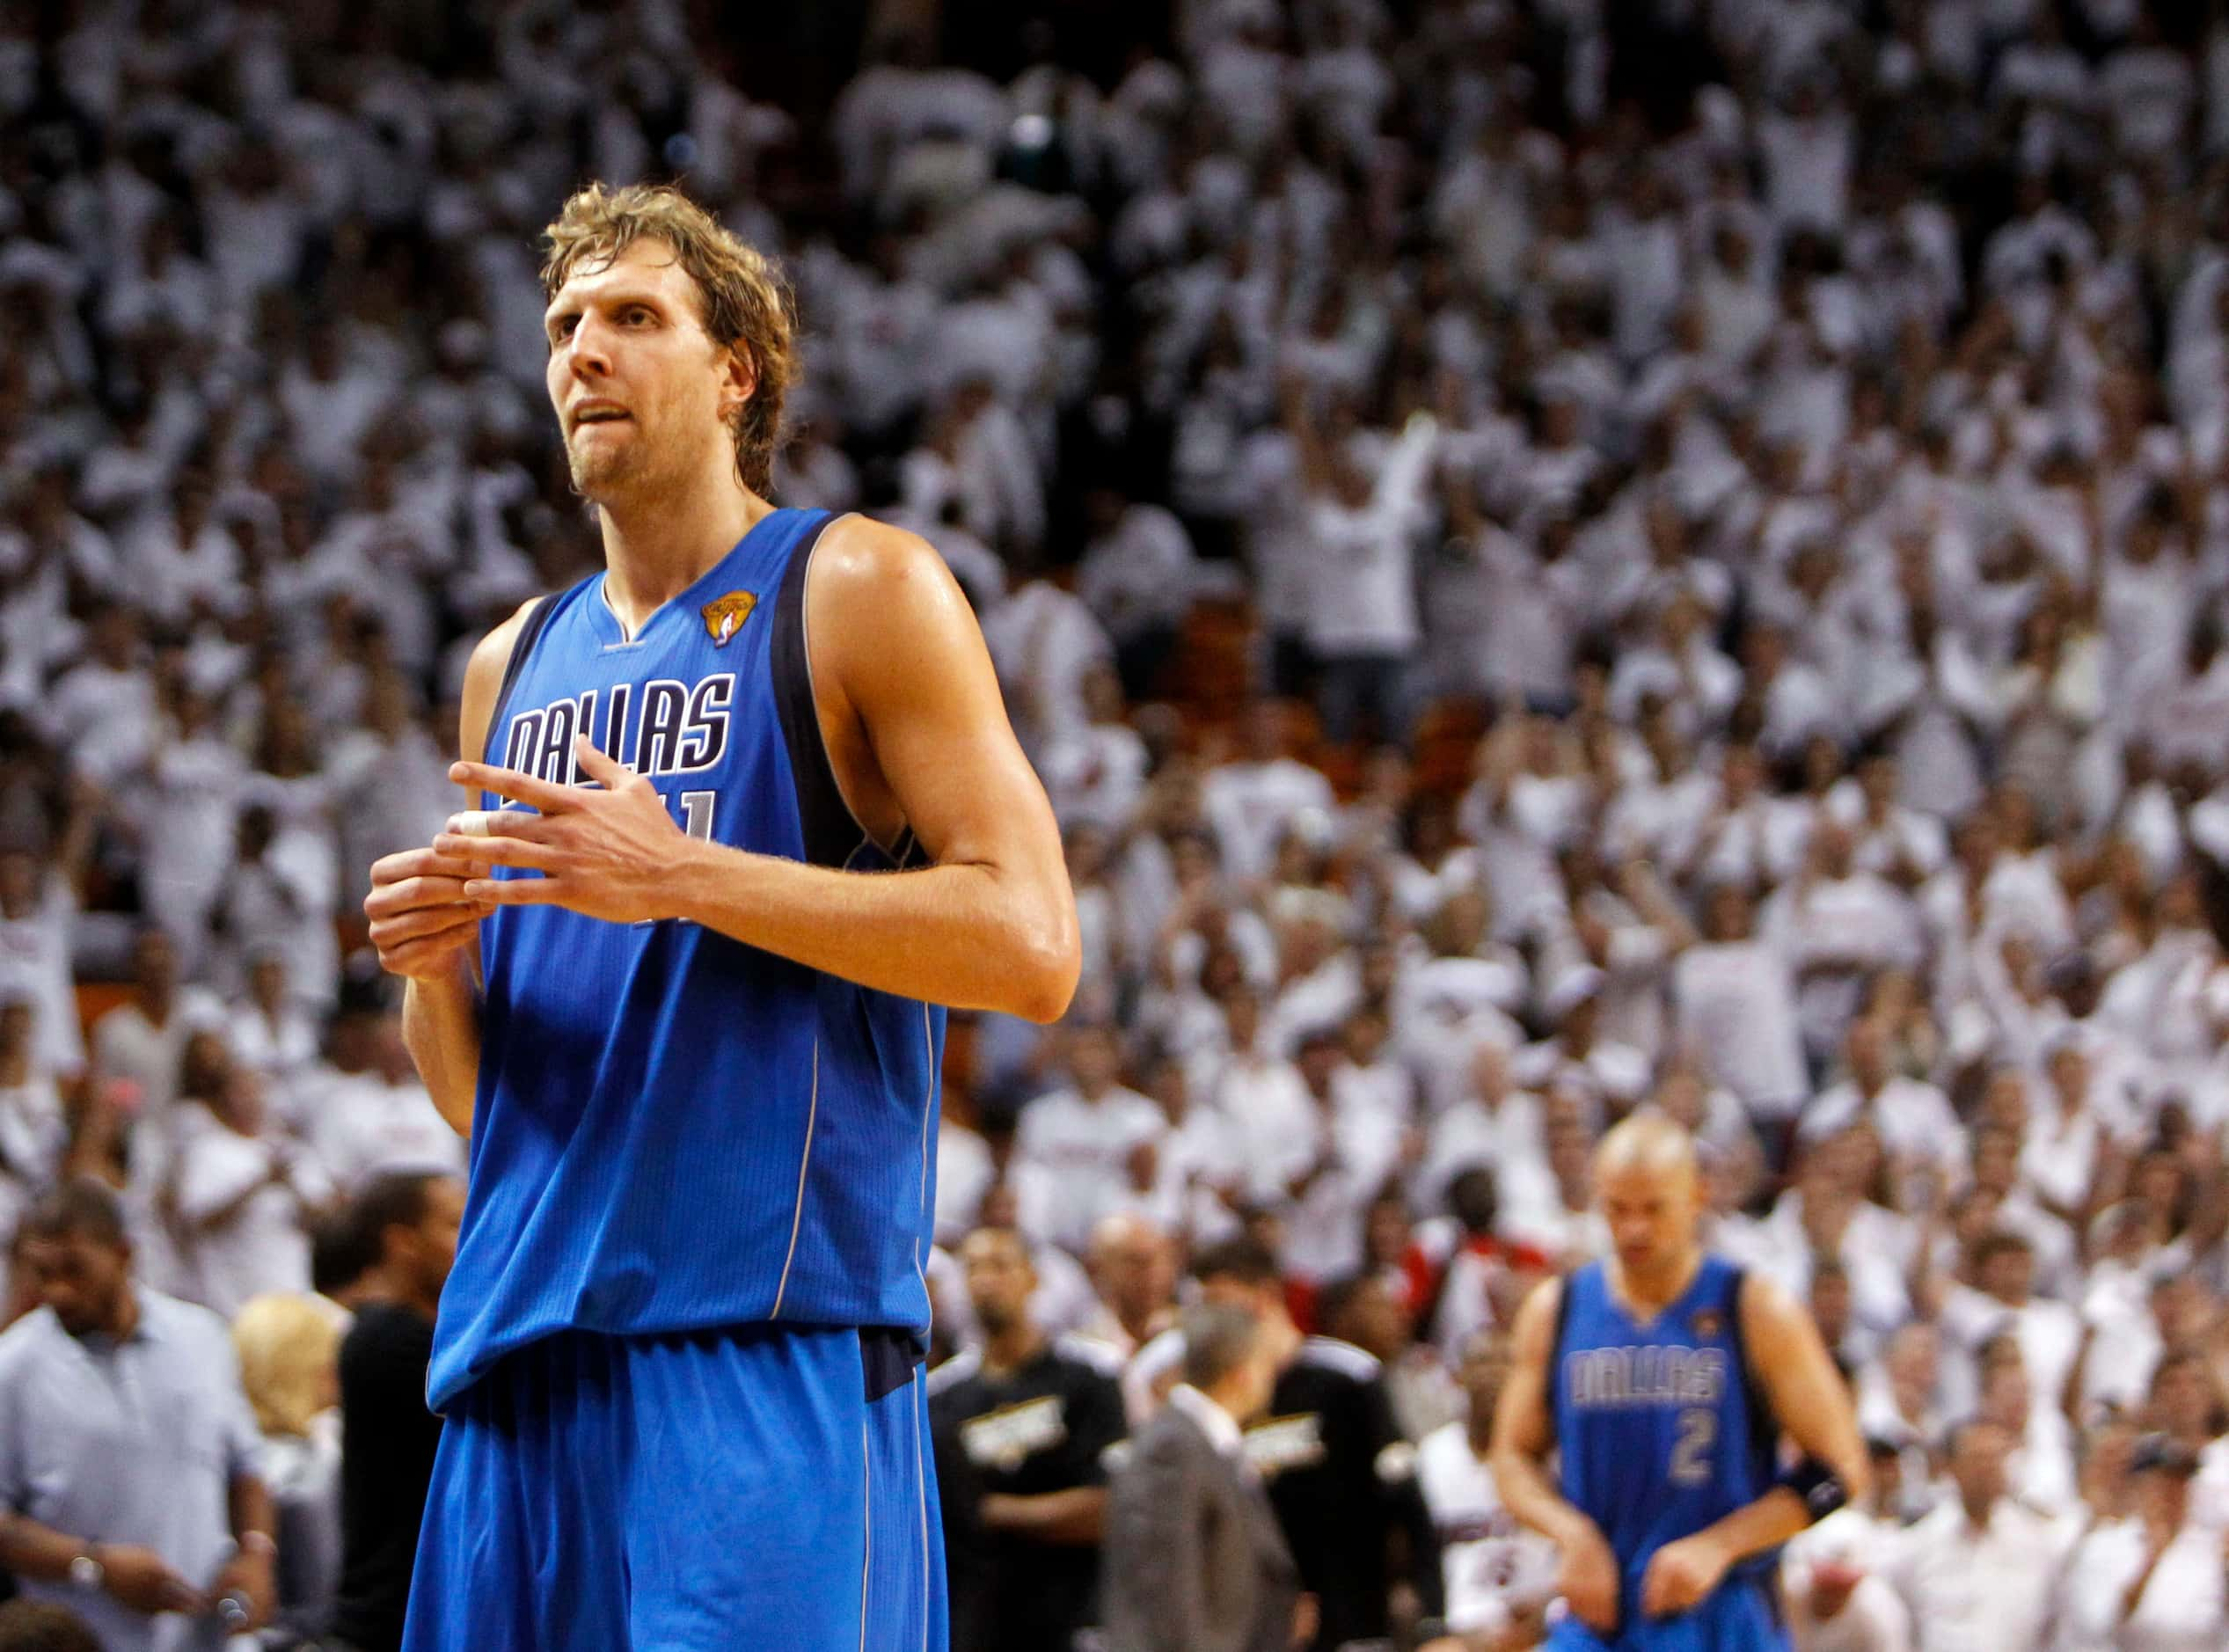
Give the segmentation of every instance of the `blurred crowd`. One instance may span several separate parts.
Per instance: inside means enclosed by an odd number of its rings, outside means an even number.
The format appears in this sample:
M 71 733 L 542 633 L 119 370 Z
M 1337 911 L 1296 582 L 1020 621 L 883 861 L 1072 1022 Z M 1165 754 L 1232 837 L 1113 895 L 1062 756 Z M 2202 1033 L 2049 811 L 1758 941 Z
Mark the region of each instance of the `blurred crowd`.
M 743 26 L 673 0 L 338 5 L 331 0 L 90 0 L 0 12 L 0 1232 L 62 1181 L 119 1211 L 137 1290 L 234 1317 L 339 1289 L 318 1256 L 464 1162 L 417 1081 L 349 925 L 371 860 L 439 827 L 464 654 L 491 621 L 596 563 L 544 406 L 537 232 L 576 179 L 675 177 L 791 274 L 809 365 L 775 488 L 782 502 L 871 510 L 929 537 L 977 607 L 1019 732 L 1064 826 L 1087 950 L 1077 1009 L 1052 1033 L 985 1017 L 955 1034 L 939 1164 L 939 1442 L 963 1647 L 1048 1647 L 1091 1625 L 1108 1463 L 1183 1372 L 1176 1308 L 1214 1288 L 1278 1327 L 1290 1363 L 1253 1444 L 1326 1648 L 1439 1631 L 1502 1652 L 1538 1639 L 1554 1564 L 1509 1528 L 1480 1458 L 1509 1312 L 1531 1280 L 1599 1248 L 1588 1160 L 1606 1123 L 1655 1106 L 1705 1144 L 1714 1246 L 1808 1298 L 1850 1375 L 1886 1490 L 1791 1547 L 1788 1606 L 1808 1648 L 2220 1648 L 2229 1499 L 2229 5 L 2145 0 L 1180 0 L 1079 46 L 1042 16 L 1017 23 L 997 74 L 946 57 L 931 13 L 876 6 L 851 77 L 825 109 L 754 84 Z M 16 1268 L 1 1364 L 52 1344 L 55 1239 Z M 11 1436 L 30 1414 L 0 1401 L 0 1496 L 21 1517 L 70 1506 Z M 258 1409 L 266 1482 L 321 1507 L 273 1439 L 316 1436 L 322 1407 Z M 308 1568 L 274 1636 L 329 1630 L 333 1573 Z

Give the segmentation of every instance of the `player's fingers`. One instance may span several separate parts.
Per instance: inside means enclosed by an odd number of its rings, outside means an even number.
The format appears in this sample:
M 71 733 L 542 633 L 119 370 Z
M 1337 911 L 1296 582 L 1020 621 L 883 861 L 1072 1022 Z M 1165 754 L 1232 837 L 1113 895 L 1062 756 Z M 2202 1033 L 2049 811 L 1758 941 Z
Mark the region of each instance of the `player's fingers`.
M 373 939 L 383 957 L 407 955 L 420 953 L 441 954 L 471 943 L 477 935 L 480 919 L 474 918 L 428 929 L 383 934 Z
M 436 844 L 471 863 L 476 874 L 498 865 L 533 870 L 547 870 L 558 862 L 559 852 L 551 846 L 513 837 L 470 837 L 446 833 L 436 837 Z
M 508 769 L 461 760 L 451 766 L 449 776 L 453 781 L 548 811 L 559 811 L 579 807 L 579 789 L 552 783 Z
M 464 904 L 423 908 L 376 919 L 370 925 L 369 937 L 376 946 L 387 947 L 455 930 L 469 935 L 492 908 L 485 902 Z
M 551 817 L 530 809 L 509 807 L 494 810 L 465 809 L 449 816 L 443 828 L 447 836 L 474 839 L 501 837 L 544 838 L 551 827 Z M 455 852 L 442 849 L 442 835 L 437 833 L 435 846 L 437 852 Z
M 449 909 L 471 903 L 464 893 L 464 882 L 481 869 L 471 863 L 459 859 L 453 872 L 439 875 L 419 875 L 374 888 L 367 896 L 362 906 L 367 917 L 376 920 L 424 908 Z
M 408 879 L 428 875 L 464 876 L 469 874 L 469 868 L 429 847 L 419 847 L 386 855 L 373 862 L 370 879 L 375 887 L 399 882 Z
M 584 732 L 575 735 L 575 761 L 583 771 L 609 789 L 615 791 L 637 777 L 634 771 L 597 747 Z
M 546 876 L 538 878 L 502 880 L 475 880 L 465 887 L 472 897 L 496 905 L 560 904 L 571 888 L 559 879 Z

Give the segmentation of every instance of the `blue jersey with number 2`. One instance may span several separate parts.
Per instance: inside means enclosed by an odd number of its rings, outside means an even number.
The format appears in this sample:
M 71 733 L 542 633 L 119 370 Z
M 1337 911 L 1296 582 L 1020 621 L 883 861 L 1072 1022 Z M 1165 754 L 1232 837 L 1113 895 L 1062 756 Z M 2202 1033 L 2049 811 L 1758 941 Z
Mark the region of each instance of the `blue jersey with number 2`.
M 819 973 L 680 919 L 624 925 L 537 904 L 501 908 L 483 926 L 482 1046 L 464 1226 L 441 1312 L 428 1388 L 439 1407 L 508 1353 L 558 1331 L 655 1336 L 760 1322 L 927 1329 L 930 1307 L 922 1269 L 930 1243 L 943 1011 Z M 572 748 L 577 732 L 652 780 L 681 830 L 748 852 L 857 871 L 891 870 L 913 858 L 910 842 L 876 844 L 848 816 L 822 744 L 805 647 L 805 573 L 827 513 L 786 509 L 766 515 L 704 576 L 627 633 L 606 599 L 601 574 L 548 599 L 522 647 L 487 735 L 487 760 L 552 781 L 583 783 Z
M 1743 1652 L 1786 1646 L 1763 1583 L 1771 1557 L 1753 1557 L 1693 1611 L 1660 1619 L 1641 1614 L 1641 1582 L 1657 1549 L 1706 1528 L 1765 1494 L 1774 1480 L 1774 1425 L 1749 1379 L 1736 1311 L 1743 1270 L 1722 1259 L 1706 1256 L 1691 1285 L 1677 1301 L 1642 1324 L 1613 1295 L 1604 1263 L 1589 1263 L 1566 1279 L 1551 1385 L 1563 1496 L 1604 1531 L 1621 1573 L 1620 1629 L 1606 1641 L 1568 1617 L 1552 1639 L 1556 1648 L 1615 1648 L 1619 1652 Z

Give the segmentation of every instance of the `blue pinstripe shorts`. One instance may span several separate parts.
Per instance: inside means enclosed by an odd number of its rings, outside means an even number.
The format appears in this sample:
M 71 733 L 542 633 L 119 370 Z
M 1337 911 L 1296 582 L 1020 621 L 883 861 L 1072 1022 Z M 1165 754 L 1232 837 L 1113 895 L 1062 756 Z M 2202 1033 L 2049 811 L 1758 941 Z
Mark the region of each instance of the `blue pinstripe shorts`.
M 884 1334 L 844 1328 L 747 1326 L 715 1332 L 639 1338 L 566 1332 L 513 1353 L 449 1406 L 417 1553 L 404 1652 L 717 1652 L 760 1648 L 807 1652 L 946 1652 L 945 1572 L 922 1370 Z

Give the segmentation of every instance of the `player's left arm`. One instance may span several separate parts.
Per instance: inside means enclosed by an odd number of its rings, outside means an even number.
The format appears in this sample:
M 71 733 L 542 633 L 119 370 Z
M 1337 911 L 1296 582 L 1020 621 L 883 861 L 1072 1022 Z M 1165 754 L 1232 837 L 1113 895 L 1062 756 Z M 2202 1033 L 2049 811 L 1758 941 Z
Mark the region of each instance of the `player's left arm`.
M 1812 1468 L 1835 1477 L 1847 1502 L 1861 1502 L 1869 1493 L 1869 1464 L 1845 1385 L 1807 1310 L 1779 1283 L 1751 1273 L 1743 1279 L 1736 1308 L 1748 1359 L 1776 1422 Z M 1715 1590 L 1727 1570 L 1741 1561 L 1783 1544 L 1817 1517 L 1802 1490 L 1781 1482 L 1754 1501 L 1695 1534 L 1667 1545 L 1653 1556 L 1642 1583 L 1642 1609 L 1650 1616 L 1686 1611 Z
M 532 806 L 538 816 L 508 810 L 494 817 L 502 836 L 440 835 L 435 848 L 485 866 L 507 865 L 541 872 L 540 878 L 475 880 L 465 895 L 494 904 L 554 904 L 611 922 L 682 918 L 825 973 L 902 997 L 1050 1021 L 1065 1012 L 1081 969 L 1078 922 L 1057 825 L 1043 790 L 1014 737 L 984 641 L 964 596 L 940 557 L 916 535 L 854 517 L 832 529 L 817 551 L 808 588 L 816 678 L 858 726 L 895 808 L 934 864 L 897 874 L 851 873 L 747 852 L 686 836 L 652 784 L 579 738 L 574 752 L 596 787 L 561 786 L 482 764 L 458 764 L 451 778 Z

